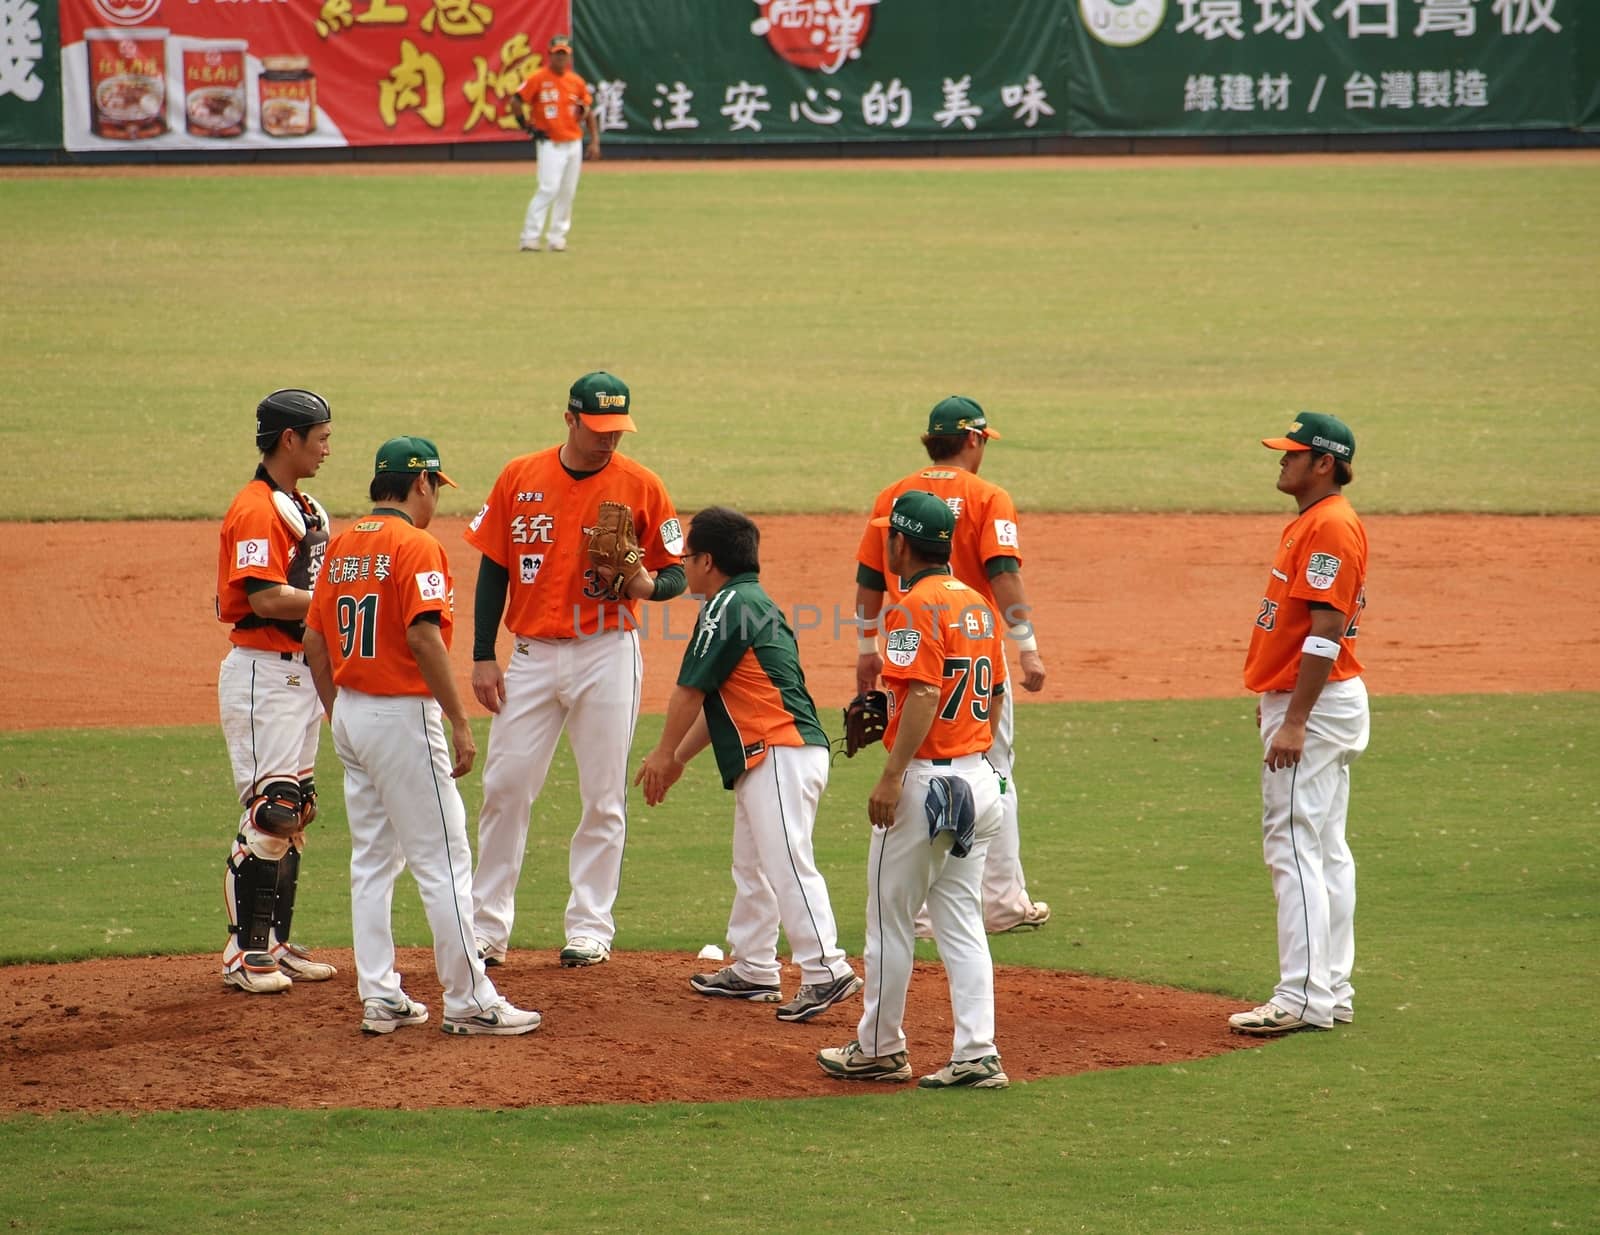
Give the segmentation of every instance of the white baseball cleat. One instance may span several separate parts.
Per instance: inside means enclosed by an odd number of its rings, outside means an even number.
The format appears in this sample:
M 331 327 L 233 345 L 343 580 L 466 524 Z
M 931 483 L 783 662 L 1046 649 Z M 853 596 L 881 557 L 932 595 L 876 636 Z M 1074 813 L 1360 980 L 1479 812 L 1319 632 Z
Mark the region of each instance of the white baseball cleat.
M 364 1001 L 360 1028 L 364 1033 L 382 1035 L 393 1033 L 398 1028 L 426 1023 L 430 1015 L 426 1006 L 402 994 L 398 1000 L 375 998 Z
M 573 967 L 588 966 L 604 963 L 610 956 L 610 946 L 591 937 L 578 936 L 569 940 L 558 956 L 562 967 Z
M 240 958 L 240 967 L 223 972 L 223 984 L 248 993 L 279 993 L 290 990 L 293 982 L 280 968 L 276 960 L 266 953 L 244 953 Z
M 538 1011 L 519 1009 L 503 999 L 480 1014 L 464 1017 L 445 1017 L 441 1027 L 446 1034 L 509 1036 L 526 1034 L 538 1029 L 543 1019 Z
M 290 943 L 281 945 L 276 957 L 279 967 L 294 979 L 314 982 L 329 980 L 337 974 L 336 968 L 330 964 L 314 960 L 306 949 L 297 944 Z
M 1249 1011 L 1234 1014 L 1228 1019 L 1232 1032 L 1253 1036 L 1272 1036 L 1300 1031 L 1324 1028 L 1315 1025 L 1269 1001 Z

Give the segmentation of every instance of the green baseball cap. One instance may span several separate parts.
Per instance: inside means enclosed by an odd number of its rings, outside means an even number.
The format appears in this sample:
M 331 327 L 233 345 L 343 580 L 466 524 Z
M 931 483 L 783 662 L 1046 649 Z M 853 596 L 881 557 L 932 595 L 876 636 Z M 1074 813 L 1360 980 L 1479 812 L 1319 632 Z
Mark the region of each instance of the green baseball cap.
M 443 484 L 456 487 L 455 482 L 442 472 L 437 448 L 431 440 L 418 436 L 403 436 L 388 440 L 379 447 L 375 460 L 374 475 L 436 473 Z
M 932 436 L 944 436 L 970 431 L 982 432 L 985 437 L 999 439 L 1001 434 L 989 427 L 984 411 L 977 402 L 964 396 L 952 395 L 940 401 L 930 412 L 927 433 Z
M 614 431 L 637 432 L 636 426 L 630 415 L 631 399 L 629 388 L 621 379 L 605 371 L 594 371 L 580 378 L 570 387 L 568 409 L 585 417 L 584 424 L 592 430 L 601 433 Z
M 945 501 L 931 492 L 912 490 L 903 493 L 896 498 L 889 515 L 871 520 L 873 526 L 886 527 L 901 534 L 911 540 L 926 544 L 938 545 L 951 543 L 955 522 L 955 515 Z
M 1263 439 L 1261 444 L 1272 449 L 1290 451 L 1312 450 L 1331 455 L 1346 462 L 1352 462 L 1355 446 L 1354 435 L 1348 426 L 1332 415 L 1307 411 L 1296 413 L 1296 419 L 1284 437 Z
M 572 49 L 571 37 L 565 34 L 555 34 L 550 40 L 548 46 L 549 53 L 564 52 L 571 55 Z

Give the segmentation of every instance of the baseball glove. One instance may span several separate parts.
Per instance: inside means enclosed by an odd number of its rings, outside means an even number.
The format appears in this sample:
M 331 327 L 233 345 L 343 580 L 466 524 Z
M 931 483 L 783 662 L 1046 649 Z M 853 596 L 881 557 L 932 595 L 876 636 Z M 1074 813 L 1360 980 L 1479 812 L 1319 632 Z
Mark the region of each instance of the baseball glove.
M 845 732 L 842 741 L 842 750 L 848 759 L 865 747 L 881 742 L 886 732 L 888 721 L 888 699 L 885 691 L 873 690 L 856 695 L 843 710 Z
M 645 570 L 632 519 L 630 506 L 607 499 L 600 504 L 595 526 L 585 529 L 588 535 L 588 554 L 591 565 L 607 587 L 611 598 L 625 597 L 629 582 Z

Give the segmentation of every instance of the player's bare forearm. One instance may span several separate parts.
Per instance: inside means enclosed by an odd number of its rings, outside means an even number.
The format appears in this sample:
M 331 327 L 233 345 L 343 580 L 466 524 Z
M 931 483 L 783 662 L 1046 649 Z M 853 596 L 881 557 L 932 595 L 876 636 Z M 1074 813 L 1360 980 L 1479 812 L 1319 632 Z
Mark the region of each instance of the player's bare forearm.
M 452 776 L 458 778 L 470 771 L 475 759 L 476 749 L 462 698 L 454 680 L 448 653 L 439 627 L 428 621 L 416 621 L 407 629 L 406 640 L 425 683 L 450 722 L 455 756 Z
M 888 754 L 883 772 L 868 799 L 868 819 L 873 826 L 885 828 L 892 827 L 898 803 L 902 778 L 911 760 L 926 738 L 934 723 L 939 699 L 938 687 L 926 683 L 916 682 L 909 685 L 907 697 L 902 708 L 894 746 Z
M 1021 573 L 1016 571 L 1004 571 L 990 578 L 999 619 L 1009 634 L 1020 627 L 1027 627 L 1024 639 L 1036 639 L 1037 635 L 1031 619 L 1032 609 L 1027 600 Z M 1046 666 L 1035 647 L 1018 651 L 1019 678 L 1022 688 L 1032 693 L 1042 689 L 1046 678 Z
M 292 621 L 303 620 L 310 607 L 312 593 L 308 590 L 297 588 L 287 584 L 278 584 L 273 586 L 248 592 L 247 599 L 252 611 L 258 616 L 269 619 Z
M 326 642 L 319 631 L 307 628 L 303 643 L 307 665 L 311 672 L 317 693 L 326 715 L 331 719 L 336 697 L 336 689 L 333 681 L 331 661 Z
M 1310 713 L 1330 677 L 1335 659 L 1302 651 L 1297 678 L 1286 709 L 1284 720 L 1270 742 L 1264 761 L 1269 769 L 1276 770 L 1297 765 L 1304 752 L 1306 726 Z M 1312 609 L 1310 635 L 1337 643 L 1345 625 L 1345 616 L 1336 610 Z
M 664 800 L 667 792 L 682 774 L 684 764 L 675 753 L 703 711 L 704 692 L 679 684 L 669 698 L 666 717 L 660 740 L 644 761 L 634 783 L 642 786 L 647 804 L 653 806 Z
M 885 596 L 884 592 L 858 584 L 855 605 L 858 628 L 858 658 L 856 674 L 856 694 L 862 694 L 874 689 L 882 670 L 882 659 L 875 647 Z M 874 649 L 870 652 L 865 650 L 868 640 L 874 641 Z
M 702 708 L 688 732 L 679 742 L 675 751 L 676 760 L 681 764 L 686 764 L 710 743 L 709 727 Z

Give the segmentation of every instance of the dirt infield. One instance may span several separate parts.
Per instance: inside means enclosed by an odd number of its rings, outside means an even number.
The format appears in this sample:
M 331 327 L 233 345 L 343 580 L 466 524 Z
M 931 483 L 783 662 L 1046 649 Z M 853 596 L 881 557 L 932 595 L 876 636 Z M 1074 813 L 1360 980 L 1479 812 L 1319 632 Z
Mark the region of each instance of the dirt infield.
M 24 650 L 0 699 L 0 731 L 58 727 L 199 724 L 216 722 L 216 668 L 228 645 L 213 611 L 216 526 L 204 522 L 139 523 L 136 533 L 109 523 L 0 524 L 8 576 L 30 603 L 12 609 L 10 647 Z M 1271 545 L 1286 516 L 1032 515 L 1026 524 L 1026 579 L 1050 676 L 1040 701 L 1221 697 L 1243 693 L 1238 674 Z M 1600 518 L 1381 516 L 1368 518 L 1373 561 L 1361 642 L 1374 695 L 1600 689 L 1600 653 L 1591 637 L 1595 590 L 1584 565 L 1600 560 Z M 861 522 L 855 516 L 763 517 L 763 581 L 797 627 L 809 683 L 820 706 L 836 707 L 853 692 L 853 557 Z M 645 608 L 645 711 L 663 710 L 696 608 L 686 599 Z M 462 539 L 463 519 L 450 517 L 433 526 L 455 565 L 458 624 L 453 656 L 463 682 L 469 674 L 475 558 Z M 1538 620 L 1530 620 L 1529 598 L 1536 596 Z M 120 544 L 138 544 L 137 554 L 116 551 Z
M 817 1050 L 852 1039 L 861 1005 L 859 996 L 802 1025 L 777 1022 L 771 1005 L 711 1000 L 692 993 L 686 979 L 706 965 L 686 955 L 621 952 L 592 969 L 561 969 L 551 953 L 513 953 L 511 964 L 494 972 L 498 986 L 514 1003 L 542 1010 L 546 1024 L 522 1039 L 458 1038 L 438 1032 L 441 1003 L 430 950 L 401 949 L 397 959 L 409 993 L 430 1008 L 430 1023 L 377 1039 L 361 1033 L 350 952 L 320 953 L 342 969 L 329 983 L 298 983 L 284 995 L 247 996 L 222 987 L 213 958 L 179 957 L 0 968 L 0 1113 L 101 1112 L 286 1106 L 304 1109 L 472 1107 L 490 1108 L 663 1101 L 711 1101 L 852 1094 L 887 1088 L 832 1082 L 813 1062 Z M 1044 970 L 1000 966 L 996 973 L 998 1033 L 1013 1082 L 1082 1071 L 1201 1058 L 1255 1043 L 1227 1033 L 1225 1015 L 1240 1005 L 1207 995 Z M 911 988 L 910 1056 L 918 1072 L 934 1071 L 948 1056 L 952 1032 L 943 971 L 938 965 L 918 963 Z
M 432 1007 L 435 1024 L 378 1040 L 362 1036 L 350 953 L 329 952 L 340 976 L 275 997 L 246 997 L 221 987 L 215 957 L 138 958 L 0 969 L 0 1113 L 243 1107 L 488 1107 L 810 1096 L 864 1091 L 827 1080 L 812 1061 L 816 1050 L 852 1037 L 858 999 L 805 1026 L 779 1024 L 768 1006 L 710 1002 L 691 993 L 686 978 L 705 965 L 687 956 L 621 952 L 597 970 L 562 970 L 549 952 L 518 953 L 495 977 L 509 998 L 544 1011 L 547 1025 L 529 1039 L 453 1040 L 438 1032 L 439 988 L 427 950 L 401 952 L 409 992 Z M 8 574 L 34 603 L 14 608 L 10 689 L 0 695 L 0 731 L 53 727 L 213 724 L 216 668 L 227 642 L 211 611 L 216 526 L 202 523 L 81 524 L 0 525 Z M 1238 670 L 1270 548 L 1284 516 L 1033 516 L 1027 521 L 1027 578 L 1050 674 L 1044 701 L 1240 695 Z M 1374 694 L 1600 689 L 1600 661 L 1590 636 L 1594 589 L 1585 570 L 1600 557 L 1600 518 L 1370 517 L 1373 563 L 1362 643 Z M 1239 1005 L 1213 996 L 1006 966 L 996 971 L 998 1035 L 1015 1081 L 1101 1068 L 1199 1058 L 1251 1043 L 1225 1033 L 1225 1014 Z M 846 626 L 858 517 L 762 518 L 764 582 L 799 628 L 809 679 L 820 704 L 833 708 L 851 693 L 855 634 Z M 694 615 L 691 601 L 647 607 L 645 709 L 661 710 Z M 913 1066 L 927 1072 L 944 1061 L 951 1031 L 943 971 L 919 964 L 910 993 Z M 457 566 L 457 673 L 469 673 L 473 565 L 457 517 L 434 525 Z M 137 542 L 138 557 L 108 547 Z

